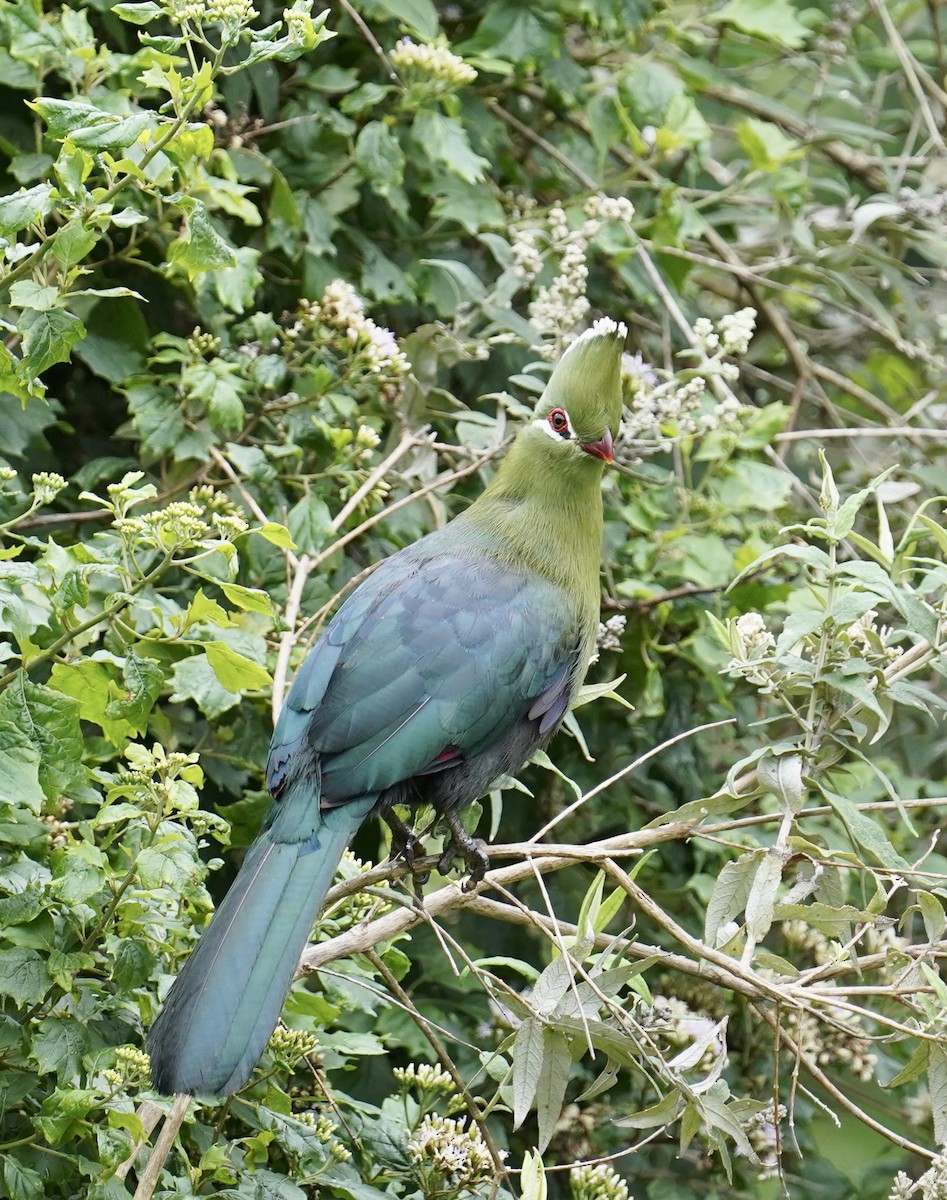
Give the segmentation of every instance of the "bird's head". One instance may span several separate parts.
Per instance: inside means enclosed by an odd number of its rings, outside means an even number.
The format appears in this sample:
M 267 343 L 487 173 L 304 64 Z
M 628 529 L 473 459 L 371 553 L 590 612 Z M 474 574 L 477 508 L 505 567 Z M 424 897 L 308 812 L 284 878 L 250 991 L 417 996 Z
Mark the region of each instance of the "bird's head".
M 620 370 L 622 350 L 627 331 L 625 325 L 608 318 L 601 318 L 569 345 L 558 362 L 537 405 L 530 429 L 534 434 L 548 439 L 557 459 L 564 465 L 568 462 L 611 461 L 622 410 Z

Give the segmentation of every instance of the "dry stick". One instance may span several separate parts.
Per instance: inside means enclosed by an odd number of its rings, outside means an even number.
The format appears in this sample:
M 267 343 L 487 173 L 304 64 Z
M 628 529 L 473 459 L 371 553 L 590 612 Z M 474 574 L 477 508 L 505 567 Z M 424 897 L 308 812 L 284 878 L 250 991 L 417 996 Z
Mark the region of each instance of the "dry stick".
M 179 1094 L 175 1098 L 157 1139 L 146 1166 L 140 1177 L 133 1200 L 150 1200 L 158 1181 L 165 1162 L 186 1114 L 191 1098 L 189 1094 Z
M 872 1117 L 847 1097 L 828 1077 L 813 1058 L 804 1051 L 798 1041 L 782 1029 L 780 1033 L 781 1039 L 786 1042 L 797 1058 L 822 1088 L 858 1120 L 897 1146 L 931 1161 L 939 1157 L 936 1153 L 909 1140 L 889 1129 L 883 1124 Z M 756 1010 L 772 1028 L 776 1029 L 775 1018 L 764 1006 L 755 1005 Z
M 305 585 L 312 570 L 329 556 L 327 551 L 313 557 L 305 553 L 297 558 L 287 550 L 287 561 L 294 570 L 284 614 L 284 621 L 287 627 L 280 638 L 273 678 L 272 701 L 272 717 L 275 724 L 282 706 L 291 653 L 296 640 L 296 625 Z M 351 514 L 408 449 L 421 443 L 413 435 L 405 434 L 391 453 L 376 467 L 347 502 L 332 519 L 330 527 L 335 534 Z
M 777 443 L 814 439 L 818 440 L 840 438 L 852 439 L 861 438 L 886 438 L 898 437 L 934 440 L 947 440 L 947 430 L 934 428 L 905 426 L 885 427 L 868 426 L 870 427 L 852 427 L 824 429 L 789 430 L 774 436 L 773 440 Z
M 914 95 L 928 132 L 928 136 L 942 153 L 947 148 L 920 81 L 920 77 L 927 78 L 929 91 L 932 83 L 936 89 L 933 94 L 941 106 L 947 106 L 947 95 L 920 69 L 888 11 L 886 0 L 871 0 L 871 6 L 883 24 L 889 43 L 894 49 L 909 87 Z
M 391 993 L 409 1015 L 431 1046 L 443 1067 L 451 1077 L 471 1116 L 478 1128 L 494 1163 L 495 1173 L 490 1192 L 491 1197 L 495 1197 L 500 1179 L 507 1174 L 503 1157 L 496 1144 L 479 1104 L 468 1088 L 444 1045 L 376 951 L 372 950 L 367 957 L 382 976 Z
M 692 830 L 692 824 L 678 823 L 630 833 L 589 846 L 569 848 L 525 845 L 521 848 L 528 857 L 511 865 L 489 871 L 476 891 L 464 893 L 459 882 L 451 882 L 424 897 L 424 907 L 428 916 L 435 917 L 444 912 L 464 909 L 493 881 L 505 886 L 533 876 L 533 861 L 542 873 L 559 870 L 580 861 L 596 860 L 609 853 L 608 846 L 614 843 L 619 852 L 637 852 L 653 845 L 683 836 Z M 368 951 L 381 941 L 393 938 L 407 931 L 423 919 L 415 910 L 405 910 L 389 913 L 308 948 L 301 959 L 301 969 L 310 971 L 336 959 Z M 333 888 L 328 898 L 335 898 L 341 893 Z

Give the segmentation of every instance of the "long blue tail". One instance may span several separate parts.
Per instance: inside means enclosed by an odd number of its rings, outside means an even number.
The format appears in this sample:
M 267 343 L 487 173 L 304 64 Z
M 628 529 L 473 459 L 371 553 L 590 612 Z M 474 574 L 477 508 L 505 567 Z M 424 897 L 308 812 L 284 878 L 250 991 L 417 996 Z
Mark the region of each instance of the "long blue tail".
M 319 799 L 310 785 L 297 784 L 274 807 L 273 819 L 248 852 L 241 870 L 170 990 L 164 1006 L 148 1037 L 152 1082 L 160 1093 L 231 1093 L 247 1082 L 275 1027 L 303 951 L 343 851 L 374 802 L 372 796 L 320 813 Z

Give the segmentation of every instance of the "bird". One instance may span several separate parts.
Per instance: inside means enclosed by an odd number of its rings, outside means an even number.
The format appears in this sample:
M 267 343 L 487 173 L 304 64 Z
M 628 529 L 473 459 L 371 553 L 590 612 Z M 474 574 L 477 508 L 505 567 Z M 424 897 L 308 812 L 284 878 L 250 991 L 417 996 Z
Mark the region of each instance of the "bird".
M 233 883 L 173 983 L 148 1038 L 152 1084 L 159 1093 L 229 1095 L 245 1085 L 270 1039 L 341 856 L 363 821 L 376 812 L 392 823 L 394 844 L 410 855 L 414 842 L 392 807 L 430 805 L 451 833 L 440 869 L 460 853 L 477 879 L 489 864 L 485 849 L 460 824 L 460 813 L 549 742 L 575 699 L 594 649 L 599 624 L 603 469 L 612 460 L 621 414 L 621 358 L 626 326 L 603 316 L 570 343 L 562 353 L 533 411 L 480 496 L 453 520 L 383 560 L 341 605 L 295 674 L 272 735 L 265 775 L 272 806 Z

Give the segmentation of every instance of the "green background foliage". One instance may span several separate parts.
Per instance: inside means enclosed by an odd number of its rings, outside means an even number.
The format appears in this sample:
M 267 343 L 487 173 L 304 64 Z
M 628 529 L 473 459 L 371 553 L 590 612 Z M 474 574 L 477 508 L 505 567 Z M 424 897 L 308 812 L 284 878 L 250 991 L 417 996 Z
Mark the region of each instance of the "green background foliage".
M 0 1190 L 12 1200 L 166 1195 L 624 1198 L 947 1195 L 933 1157 L 947 1139 L 943 781 L 944 463 L 945 28 L 938 6 L 907 2 L 560 0 L 555 4 L 353 0 L 322 14 L 236 0 L 53 4 L 0 0 L 0 531 Z M 373 822 L 356 838 L 278 1030 L 251 1085 L 223 1106 L 197 1098 L 164 1162 L 151 1149 L 170 1102 L 150 1093 L 142 1040 L 170 983 L 263 817 L 263 769 L 275 700 L 342 593 L 374 562 L 451 517 L 476 493 L 567 339 L 599 313 L 628 323 L 627 428 L 607 482 L 602 647 L 586 700 L 550 750 L 471 813 L 494 843 L 492 882 L 467 895 L 451 879 L 403 880 Z

